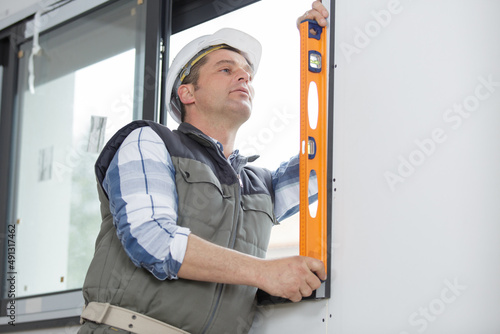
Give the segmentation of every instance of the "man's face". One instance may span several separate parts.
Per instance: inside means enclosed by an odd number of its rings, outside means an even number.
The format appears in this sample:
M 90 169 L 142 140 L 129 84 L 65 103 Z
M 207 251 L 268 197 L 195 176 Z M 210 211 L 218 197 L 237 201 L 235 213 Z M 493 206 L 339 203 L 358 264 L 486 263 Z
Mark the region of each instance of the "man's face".
M 200 69 L 200 73 L 194 94 L 197 108 L 208 115 L 215 117 L 224 117 L 226 121 L 234 121 L 242 124 L 250 117 L 252 106 L 252 100 L 254 91 L 251 83 L 253 72 L 245 58 L 237 52 L 222 49 L 213 52 L 207 55 L 207 61 Z

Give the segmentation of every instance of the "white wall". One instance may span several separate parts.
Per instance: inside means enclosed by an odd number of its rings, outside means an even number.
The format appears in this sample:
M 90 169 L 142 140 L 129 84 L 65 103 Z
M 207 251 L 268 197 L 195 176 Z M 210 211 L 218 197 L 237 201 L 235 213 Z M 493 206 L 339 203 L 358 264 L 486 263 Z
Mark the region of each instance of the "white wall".
M 338 1 L 337 18 L 336 129 L 335 138 L 337 191 L 334 227 L 334 268 L 337 276 L 333 284 L 333 331 L 340 333 L 449 333 L 491 333 L 500 331 L 500 325 L 496 316 L 500 310 L 500 268 L 497 264 L 500 257 L 500 146 L 500 65 L 500 24 L 498 20 L 500 1 L 370 1 L 353 1 Z M 349 46 L 358 48 L 354 54 L 347 53 Z
M 307 333 L 375 334 L 452 333 L 498 333 L 500 306 L 500 189 L 500 60 L 500 2 L 484 0 L 475 1 L 455 0 L 416 1 L 406 0 L 337 0 L 336 23 L 335 134 L 334 138 L 336 191 L 334 200 L 332 297 L 329 302 L 304 303 L 296 308 L 289 306 L 273 307 L 275 317 L 260 325 L 256 333 L 305 333 L 304 327 L 311 326 Z M 325 305 L 305 320 L 303 316 L 316 309 L 318 303 Z M 317 324 L 323 319 L 327 322 L 323 327 Z

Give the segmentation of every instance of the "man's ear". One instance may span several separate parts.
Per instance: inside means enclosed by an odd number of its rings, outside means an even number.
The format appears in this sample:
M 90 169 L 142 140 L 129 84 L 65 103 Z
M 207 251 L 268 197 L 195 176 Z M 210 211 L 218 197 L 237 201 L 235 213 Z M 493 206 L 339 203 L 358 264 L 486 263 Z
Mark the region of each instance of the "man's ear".
M 192 84 L 184 84 L 179 87 L 177 92 L 180 100 L 184 105 L 190 104 L 195 102 L 194 95 L 194 88 Z

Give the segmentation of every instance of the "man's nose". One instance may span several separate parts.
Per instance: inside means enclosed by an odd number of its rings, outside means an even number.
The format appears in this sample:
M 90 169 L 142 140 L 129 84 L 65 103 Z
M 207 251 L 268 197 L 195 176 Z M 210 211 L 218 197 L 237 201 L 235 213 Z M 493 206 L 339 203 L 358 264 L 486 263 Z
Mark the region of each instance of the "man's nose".
M 249 72 L 242 68 L 238 72 L 238 79 L 239 81 L 242 80 L 246 82 L 250 81 L 251 75 Z

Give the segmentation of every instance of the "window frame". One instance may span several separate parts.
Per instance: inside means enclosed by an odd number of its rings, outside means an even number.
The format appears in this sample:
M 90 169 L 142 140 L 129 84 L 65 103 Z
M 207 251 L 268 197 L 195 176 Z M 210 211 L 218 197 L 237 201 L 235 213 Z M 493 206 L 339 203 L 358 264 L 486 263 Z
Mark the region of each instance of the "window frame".
M 2 271 L 7 273 L 7 228 L 9 224 L 15 224 L 13 214 L 15 207 L 16 178 L 17 170 L 15 161 L 16 157 L 18 118 L 18 95 L 17 88 L 19 65 L 19 56 L 20 45 L 30 41 L 33 37 L 25 37 L 26 26 L 35 16 L 31 16 L 0 32 L 0 42 L 2 46 L 0 57 L 0 63 L 4 68 L 2 82 L 2 97 L 1 102 L 2 112 L 0 116 L 1 141 L 0 152 L 5 159 L 1 159 L 1 165 L 0 178 L 9 181 L 0 186 L 0 208 L 4 214 L 0 216 L 0 230 L 2 231 L 0 241 L 0 264 Z M 167 26 L 164 13 L 170 10 L 170 1 L 150 0 L 143 3 L 146 11 L 145 42 L 142 58 L 144 72 L 138 74 L 144 78 L 139 109 L 143 110 L 142 119 L 156 120 L 159 114 L 158 107 L 160 103 L 158 102 L 160 90 L 156 84 L 159 80 L 161 68 L 160 64 L 161 54 L 167 50 L 161 48 L 161 44 L 157 41 L 169 39 L 165 36 L 166 29 L 160 28 Z M 51 311 L 49 315 L 40 320 L 40 315 L 16 314 L 14 327 L 8 324 L 9 319 L 6 307 L 12 299 L 7 298 L 8 284 L 4 278 L 0 287 L 0 331 L 16 332 L 20 331 L 54 327 L 75 326 L 79 324 L 79 316 L 75 316 L 74 307 L 69 306 L 79 304 L 83 299 L 80 289 L 71 289 L 58 292 L 15 298 L 16 310 L 21 306 L 31 302 L 69 305 L 65 310 Z M 69 19 L 40 33 L 41 35 L 59 28 L 80 18 L 98 11 L 104 7 L 124 0 L 115 0 L 105 2 L 83 13 L 78 13 Z
M 9 198 L 13 191 L 14 184 L 11 177 L 11 163 L 14 155 L 12 151 L 15 139 L 13 135 L 13 129 L 17 122 L 15 110 L 16 110 L 17 78 L 19 62 L 17 45 L 22 41 L 22 33 L 25 28 L 26 22 L 24 21 L 10 27 L 0 33 L 0 62 L 3 67 L 2 86 L 1 112 L 0 117 L 0 155 L 5 158 L 0 159 L 0 180 L 7 180 L 0 187 L 0 212 L 4 213 L 0 218 L 0 264 L 3 271 L 7 264 L 7 224 L 11 221 L 12 211 L 12 198 Z M 5 278 L 0 284 L 0 317 L 6 316 L 6 310 L 7 300 L 3 297 L 7 286 Z
M 241 0 L 236 4 L 229 0 L 219 0 L 214 3 L 200 0 L 137 0 L 139 4 L 146 6 L 145 51 L 141 56 L 144 63 L 143 72 L 136 74 L 143 76 L 142 99 L 138 103 L 142 103 L 142 118 L 166 124 L 165 93 L 162 85 L 165 81 L 168 73 L 170 36 L 175 33 L 254 3 L 261 0 Z M 7 268 L 7 226 L 13 223 L 13 214 L 15 206 L 16 172 L 15 161 L 16 157 L 18 118 L 18 96 L 17 91 L 20 45 L 33 39 L 25 36 L 26 27 L 35 16 L 32 15 L 0 31 L 0 64 L 3 68 L 1 89 L 0 142 L 0 179 L 8 181 L 0 183 L 0 221 L 0 272 Z M 63 310 L 48 312 L 51 314 L 39 316 L 21 315 L 16 314 L 15 326 L 10 326 L 6 306 L 12 300 L 5 297 L 8 286 L 5 278 L 0 284 L 0 331 L 17 332 L 38 329 L 74 326 L 79 325 L 79 316 L 74 316 L 74 307 L 69 307 Z M 47 303 L 77 304 L 79 299 L 83 301 L 81 289 L 74 289 L 40 295 L 15 298 L 16 308 L 23 303 L 34 302 Z M 93 13 L 104 7 L 124 0 L 104 0 L 92 8 L 79 13 L 41 32 L 43 34 L 63 26 L 80 18 Z

